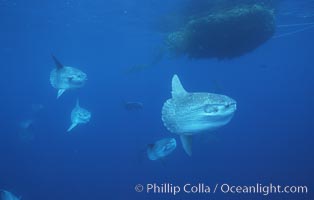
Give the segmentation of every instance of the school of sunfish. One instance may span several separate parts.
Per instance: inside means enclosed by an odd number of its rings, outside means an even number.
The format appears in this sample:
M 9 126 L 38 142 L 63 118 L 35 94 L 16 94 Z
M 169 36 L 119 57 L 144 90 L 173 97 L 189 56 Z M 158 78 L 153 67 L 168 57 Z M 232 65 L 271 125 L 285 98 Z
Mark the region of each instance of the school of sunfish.
M 178 76 L 175 74 L 172 79 L 172 97 L 164 102 L 161 112 L 161 118 L 164 125 L 169 132 L 179 135 L 184 150 L 190 157 L 192 154 L 192 136 L 215 130 L 229 123 L 233 116 L 236 109 L 236 101 L 229 97 L 224 95 L 218 94 L 201 92 L 193 93 L 187 92 L 182 85 Z M 50 82 L 53 88 L 58 89 L 57 99 L 67 90 L 80 88 L 84 86 L 88 75 L 78 68 L 62 65 L 60 61 L 54 56 L 52 56 L 56 67 L 50 72 Z M 147 159 L 152 161 L 163 160 L 175 151 L 177 144 L 176 139 L 167 137 L 158 140 L 147 145 L 146 152 Z M 79 125 L 88 123 L 92 117 L 91 112 L 86 109 L 81 107 L 78 98 L 70 116 L 71 124 L 66 131 L 69 132 Z M 0 190 L 1 200 L 20 200 L 21 198 L 17 197 L 12 193 L 6 190 Z M 127 110 L 139 110 L 143 108 L 143 104 L 139 102 L 127 102 L 125 106 Z M 28 131 L 34 120 L 26 120 L 21 122 L 21 129 Z
M 185 90 L 181 83 L 179 77 L 175 74 L 172 79 L 172 96 L 170 99 L 166 100 L 162 108 L 161 117 L 163 123 L 169 132 L 179 135 L 184 150 L 190 157 L 192 154 L 192 139 L 194 135 L 198 135 L 205 132 L 210 132 L 219 128 L 229 123 L 233 116 L 236 110 L 236 101 L 229 97 L 224 95 L 211 93 L 202 92 L 190 93 Z M 59 91 L 57 97 L 58 99 L 66 90 L 80 88 L 85 85 L 87 78 L 86 73 L 76 68 L 62 65 L 60 61 L 54 56 L 52 56 L 56 67 L 52 71 L 50 75 L 50 84 Z M 149 160 L 158 160 L 171 154 L 176 149 L 177 145 L 175 138 L 165 138 L 157 141 L 152 144 L 147 145 L 147 156 Z M 77 102 L 71 113 L 71 124 L 67 131 L 68 133 L 79 124 L 85 124 L 89 122 L 91 118 L 91 112 L 79 105 L 78 99 Z M 142 108 L 142 104 L 137 103 L 137 108 Z M 134 108 L 134 103 L 131 104 Z

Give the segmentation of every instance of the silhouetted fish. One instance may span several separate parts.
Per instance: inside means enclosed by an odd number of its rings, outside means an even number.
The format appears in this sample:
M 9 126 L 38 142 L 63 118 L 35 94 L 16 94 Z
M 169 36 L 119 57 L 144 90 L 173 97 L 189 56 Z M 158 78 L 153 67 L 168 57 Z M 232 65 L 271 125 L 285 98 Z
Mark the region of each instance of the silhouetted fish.
M 126 102 L 124 106 L 126 110 L 132 111 L 135 110 L 139 110 L 143 109 L 143 104 L 140 102 Z

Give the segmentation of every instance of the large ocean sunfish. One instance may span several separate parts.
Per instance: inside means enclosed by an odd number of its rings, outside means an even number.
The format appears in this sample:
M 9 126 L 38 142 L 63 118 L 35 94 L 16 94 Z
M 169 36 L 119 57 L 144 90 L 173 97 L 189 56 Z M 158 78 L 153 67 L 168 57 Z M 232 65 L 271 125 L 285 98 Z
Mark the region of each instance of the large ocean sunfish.
M 174 75 L 172 79 L 172 98 L 167 100 L 164 104 L 162 110 L 162 120 L 166 128 L 171 132 L 179 135 L 184 149 L 187 154 L 191 156 L 192 152 L 192 136 L 200 133 L 212 131 L 225 125 L 231 120 L 236 109 L 236 101 L 227 96 L 218 94 L 208 93 L 188 93 L 183 87 L 177 75 Z
M 79 124 L 89 123 L 91 117 L 91 113 L 87 110 L 83 108 L 80 107 L 78 99 L 75 108 L 72 110 L 71 115 L 71 120 L 72 124 L 71 125 L 68 129 L 67 132 L 71 131 L 71 130 Z
M 53 87 L 57 89 L 58 89 L 58 93 L 57 98 L 59 98 L 65 91 L 69 89 L 78 88 L 82 87 L 87 79 L 87 75 L 85 73 L 78 69 L 73 67 L 67 66 L 62 65 L 61 62 L 59 62 L 55 56 L 52 56 L 56 66 L 56 68 L 51 71 L 50 76 L 50 82 Z

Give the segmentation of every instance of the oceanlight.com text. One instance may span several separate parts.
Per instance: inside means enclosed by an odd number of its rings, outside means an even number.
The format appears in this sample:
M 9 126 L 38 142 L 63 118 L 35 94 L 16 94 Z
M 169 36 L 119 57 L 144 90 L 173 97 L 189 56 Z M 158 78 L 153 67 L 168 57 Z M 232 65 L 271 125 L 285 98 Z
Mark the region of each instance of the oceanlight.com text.
M 269 184 L 262 184 L 258 183 L 254 185 L 235 185 L 226 183 L 218 184 L 214 184 L 197 183 L 195 184 L 187 183 L 183 185 L 178 185 L 170 183 L 150 183 L 142 185 L 138 183 L 135 187 L 135 192 L 145 192 L 148 194 L 169 194 L 176 195 L 180 193 L 193 194 L 213 194 L 217 193 L 230 194 L 254 194 L 267 196 L 273 194 L 308 194 L 308 187 L 304 185 L 298 185 L 300 186 L 292 185 L 284 185 L 286 186 L 271 183 Z
M 230 193 L 239 194 L 243 193 L 244 195 L 245 193 L 252 194 L 261 194 L 265 196 L 269 195 L 270 194 L 284 194 L 282 193 L 289 194 L 307 194 L 308 192 L 308 187 L 306 186 L 289 186 L 273 185 L 271 182 L 269 185 L 255 184 L 257 185 L 249 186 L 238 186 L 227 184 L 222 184 L 220 187 L 221 192 L 226 193 Z

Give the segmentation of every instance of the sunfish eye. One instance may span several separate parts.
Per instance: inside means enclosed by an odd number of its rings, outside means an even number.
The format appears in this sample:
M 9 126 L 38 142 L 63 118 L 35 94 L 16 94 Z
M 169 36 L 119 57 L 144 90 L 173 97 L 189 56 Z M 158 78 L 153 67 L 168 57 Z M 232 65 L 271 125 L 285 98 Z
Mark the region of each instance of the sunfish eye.
M 209 113 L 214 113 L 218 111 L 218 108 L 216 106 L 210 105 L 206 105 L 204 108 L 204 112 Z
M 230 102 L 226 104 L 225 107 L 226 108 L 228 108 L 235 104 L 236 103 Z

